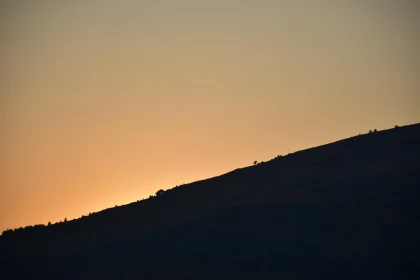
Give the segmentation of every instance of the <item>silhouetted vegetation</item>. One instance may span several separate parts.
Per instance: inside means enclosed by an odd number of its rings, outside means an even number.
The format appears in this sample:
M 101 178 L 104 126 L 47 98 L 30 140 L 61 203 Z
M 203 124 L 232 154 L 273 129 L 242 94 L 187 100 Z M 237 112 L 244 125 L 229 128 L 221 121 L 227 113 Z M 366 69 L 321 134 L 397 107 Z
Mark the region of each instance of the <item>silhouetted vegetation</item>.
M 38 225 L 5 230 L 0 238 L 0 268 L 5 279 L 35 279 L 39 278 L 70 279 L 266 279 L 418 279 L 417 261 L 418 247 L 420 203 L 418 188 L 420 184 L 420 124 L 377 132 L 376 136 L 361 135 L 326 145 L 276 157 L 272 160 L 236 170 L 220 176 L 174 187 L 165 191 L 159 190 L 147 199 L 93 213 L 74 220 L 45 225 Z
M 161 189 L 156 192 L 156 196 L 158 196 L 162 195 L 165 191 L 162 189 Z

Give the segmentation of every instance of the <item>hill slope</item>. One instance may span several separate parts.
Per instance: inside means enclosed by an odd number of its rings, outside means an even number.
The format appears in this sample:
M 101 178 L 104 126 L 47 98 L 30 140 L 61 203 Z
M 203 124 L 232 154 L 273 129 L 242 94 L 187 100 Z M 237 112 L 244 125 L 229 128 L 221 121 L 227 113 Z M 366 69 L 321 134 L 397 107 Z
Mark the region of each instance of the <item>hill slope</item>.
M 420 276 L 418 263 L 420 227 L 420 125 L 417 124 L 350 138 L 326 145 L 298 152 L 254 166 L 236 170 L 221 176 L 177 187 L 150 199 L 99 212 L 84 218 L 49 226 L 11 232 L 0 237 L 0 265 L 2 273 L 14 278 L 25 277 L 47 277 L 63 279 L 122 278 L 167 279 L 236 279 L 274 278 L 293 279 L 299 278 L 346 279 L 414 279 Z

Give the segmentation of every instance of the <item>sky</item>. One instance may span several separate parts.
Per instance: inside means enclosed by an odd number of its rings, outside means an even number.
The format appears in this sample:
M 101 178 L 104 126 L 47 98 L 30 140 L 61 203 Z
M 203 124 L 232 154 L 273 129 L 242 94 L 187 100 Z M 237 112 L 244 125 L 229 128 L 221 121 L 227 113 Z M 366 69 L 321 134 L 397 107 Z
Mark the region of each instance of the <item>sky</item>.
M 252 165 L 253 161 L 266 161 L 276 156 L 350 137 L 374 129 L 383 129 L 420 122 L 420 68 L 420 4 L 413 0 L 292 1 L 288 0 L 214 0 L 210 1 L 190 0 L 118 0 L 63 1 L 49 0 L 2 0 L 0 4 L 0 230 L 76 218 L 106 208 L 129 203 L 149 196 L 158 190 L 222 174 L 237 168 Z

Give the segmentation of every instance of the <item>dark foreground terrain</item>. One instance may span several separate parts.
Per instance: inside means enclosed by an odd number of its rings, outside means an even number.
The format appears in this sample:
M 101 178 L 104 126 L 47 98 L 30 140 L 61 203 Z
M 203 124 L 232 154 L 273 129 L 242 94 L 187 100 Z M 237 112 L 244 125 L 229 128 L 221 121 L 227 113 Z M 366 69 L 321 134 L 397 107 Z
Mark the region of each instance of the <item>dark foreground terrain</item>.
M 0 279 L 119 279 L 123 278 L 146 279 L 420 279 L 420 125 L 412 125 L 354 137 L 323 146 L 301 151 L 250 167 L 236 170 L 221 176 L 177 187 L 145 200 L 103 211 L 72 221 L 5 232 L 0 238 Z

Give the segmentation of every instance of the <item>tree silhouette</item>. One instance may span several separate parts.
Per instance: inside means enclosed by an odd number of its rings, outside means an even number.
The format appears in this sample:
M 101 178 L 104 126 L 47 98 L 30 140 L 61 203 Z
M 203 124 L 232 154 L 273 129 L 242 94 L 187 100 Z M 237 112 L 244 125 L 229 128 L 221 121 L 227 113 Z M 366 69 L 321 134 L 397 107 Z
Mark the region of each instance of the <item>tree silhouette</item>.
M 163 194 L 165 192 L 163 191 L 165 190 L 161 189 L 156 192 L 156 196 L 159 196 Z
M 257 161 L 254 161 L 253 165 L 254 163 L 254 165 L 257 164 Z

